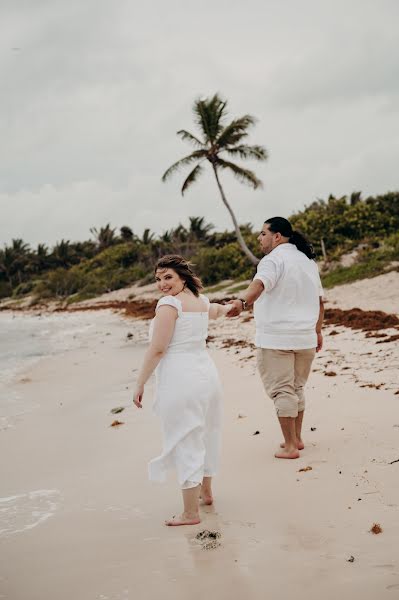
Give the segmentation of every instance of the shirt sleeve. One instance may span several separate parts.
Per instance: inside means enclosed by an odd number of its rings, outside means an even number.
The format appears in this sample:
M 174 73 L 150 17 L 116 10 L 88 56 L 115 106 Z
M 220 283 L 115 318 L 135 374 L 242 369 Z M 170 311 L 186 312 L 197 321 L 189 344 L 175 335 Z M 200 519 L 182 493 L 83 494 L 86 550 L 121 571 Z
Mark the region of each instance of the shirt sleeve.
M 273 289 L 277 283 L 279 279 L 281 274 L 281 270 L 280 263 L 270 257 L 266 256 L 259 262 L 254 280 L 259 280 L 263 283 L 265 291 L 269 291 Z

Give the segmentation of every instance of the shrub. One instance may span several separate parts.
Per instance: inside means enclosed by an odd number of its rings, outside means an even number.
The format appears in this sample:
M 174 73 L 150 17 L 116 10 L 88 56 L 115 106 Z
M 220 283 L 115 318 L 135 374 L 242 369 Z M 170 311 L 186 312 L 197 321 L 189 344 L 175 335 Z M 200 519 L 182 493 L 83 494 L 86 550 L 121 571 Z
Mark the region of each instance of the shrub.
M 13 291 L 13 297 L 17 297 L 29 294 L 34 290 L 36 283 L 32 280 L 28 280 L 30 281 L 23 282 L 16 287 Z
M 232 243 L 220 248 L 211 247 L 209 248 L 202 248 L 192 260 L 196 266 L 196 270 L 205 285 L 211 285 L 225 279 L 247 279 L 253 276 L 254 268 L 236 243 Z
M 47 277 L 38 284 L 35 290 L 39 297 L 43 298 L 56 297 L 64 297 L 78 292 L 82 287 L 84 283 L 84 279 L 83 275 L 76 267 L 67 270 L 60 268 L 57 269 L 48 273 Z
M 12 295 L 12 287 L 10 283 L 5 281 L 0 280 L 0 298 L 4 298 L 8 297 Z

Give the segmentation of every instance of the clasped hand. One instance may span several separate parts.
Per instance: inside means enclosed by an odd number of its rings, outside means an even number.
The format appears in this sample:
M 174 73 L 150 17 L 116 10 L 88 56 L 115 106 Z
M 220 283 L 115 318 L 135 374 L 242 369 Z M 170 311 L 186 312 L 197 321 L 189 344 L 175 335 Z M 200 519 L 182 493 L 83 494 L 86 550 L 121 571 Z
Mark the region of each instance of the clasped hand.
M 231 305 L 231 307 L 226 316 L 230 318 L 235 317 L 240 315 L 243 309 L 241 300 L 235 299 L 236 300 L 231 300 L 226 304 Z

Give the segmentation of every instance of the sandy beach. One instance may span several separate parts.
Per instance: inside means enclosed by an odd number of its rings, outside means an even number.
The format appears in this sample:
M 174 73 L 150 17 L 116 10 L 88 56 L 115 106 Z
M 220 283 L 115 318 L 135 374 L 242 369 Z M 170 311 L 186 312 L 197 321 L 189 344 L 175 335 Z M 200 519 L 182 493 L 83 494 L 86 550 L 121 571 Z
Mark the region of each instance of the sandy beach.
M 202 524 L 189 528 L 166 528 L 162 523 L 180 510 L 180 496 L 172 476 L 166 485 L 151 484 L 147 479 L 147 461 L 159 453 L 161 443 L 159 425 L 151 410 L 153 381 L 148 384 L 141 412 L 130 403 L 135 374 L 146 346 L 148 322 L 105 311 L 82 313 L 82 323 L 91 324 L 96 314 L 95 327 L 80 331 L 77 347 L 38 360 L 6 385 L 32 408 L 0 430 L 1 480 L 0 517 L 0 598 L 8 600 L 109 600 L 202 598 L 211 595 L 221 600 L 235 598 L 280 600 L 293 593 L 297 599 L 336 598 L 369 600 L 399 598 L 399 516 L 399 417 L 398 342 L 381 343 L 385 338 L 366 337 L 366 332 L 332 324 L 325 328 L 325 349 L 317 357 L 308 387 L 304 434 L 306 447 L 298 461 L 278 461 L 272 456 L 281 439 L 271 400 L 266 398 L 257 375 L 253 347 L 253 321 L 247 316 L 211 324 L 209 347 L 220 373 L 225 393 L 224 438 L 221 472 L 215 483 L 215 506 L 202 508 Z M 331 306 L 353 307 L 358 290 L 328 294 Z M 213 545 L 195 537 L 204 529 L 221 534 Z M 370 294 L 363 310 L 381 310 L 379 297 Z M 394 296 L 385 310 L 397 313 Z M 369 532 L 374 523 L 382 527 L 380 535 Z M 386 339 L 399 332 L 394 328 L 386 330 Z M 115 407 L 125 407 L 118 415 L 110 412 Z M 111 427 L 115 419 L 123 424 Z

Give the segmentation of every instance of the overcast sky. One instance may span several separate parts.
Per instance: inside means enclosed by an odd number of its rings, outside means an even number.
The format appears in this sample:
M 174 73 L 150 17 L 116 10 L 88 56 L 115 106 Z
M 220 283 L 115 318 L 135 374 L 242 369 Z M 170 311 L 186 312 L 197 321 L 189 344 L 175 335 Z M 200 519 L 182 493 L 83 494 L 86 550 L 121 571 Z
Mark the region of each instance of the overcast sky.
M 277 215 L 288 216 L 318 198 L 361 190 L 365 196 L 399 189 L 399 63 L 398 42 L 399 2 L 395 0 L 239 0 L 156 0 L 145 2 L 137 0 L 2 0 L 0 6 L 0 127 L 0 245 L 20 236 L 30 243 L 89 239 L 91 227 L 129 225 L 138 235 L 147 227 L 158 233 L 200 214 L 219 228 L 233 228 L 209 171 L 182 198 L 180 190 L 185 170 L 163 185 L 160 175 L 173 162 L 192 150 L 175 135 L 181 127 L 195 132 L 191 109 L 194 99 L 218 92 L 228 100 L 230 118 L 248 113 L 259 119 L 248 142 L 266 146 L 271 158 L 265 163 L 247 163 L 264 183 L 263 189 L 254 192 L 222 172 L 222 183 L 239 221 L 260 227 L 265 218 Z

